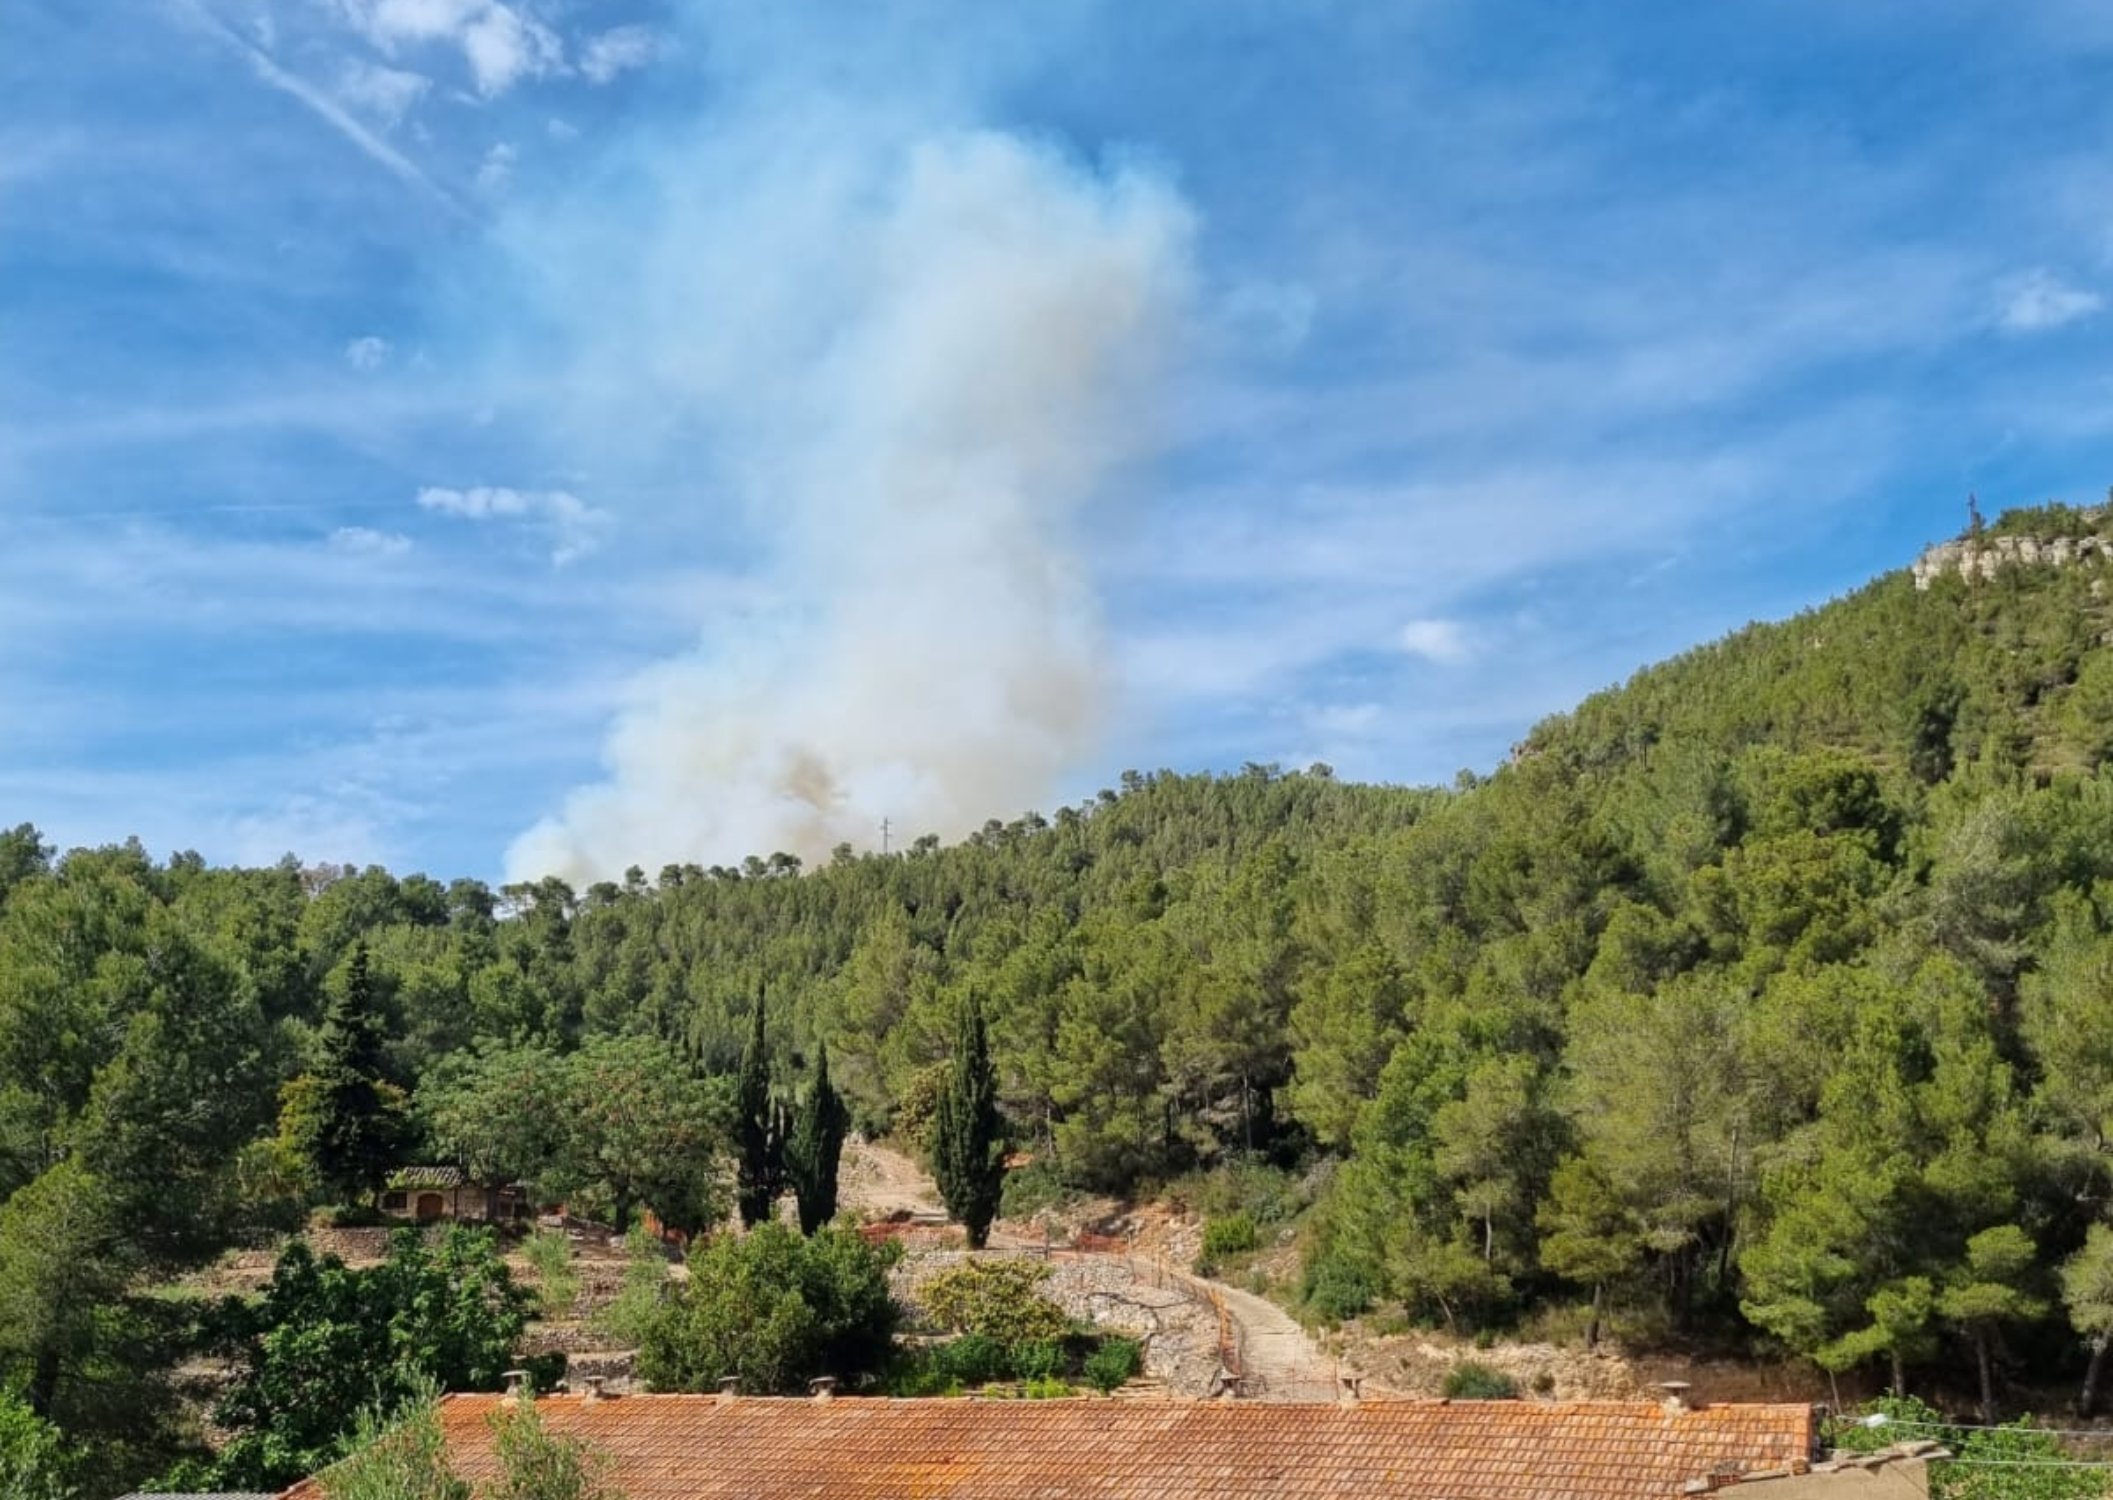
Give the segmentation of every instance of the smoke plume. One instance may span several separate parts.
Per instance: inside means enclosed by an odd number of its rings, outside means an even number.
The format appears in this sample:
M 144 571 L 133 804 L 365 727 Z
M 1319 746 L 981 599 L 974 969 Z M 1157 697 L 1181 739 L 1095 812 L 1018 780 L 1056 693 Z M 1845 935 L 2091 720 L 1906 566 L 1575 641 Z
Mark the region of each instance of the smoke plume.
M 636 680 L 604 746 L 606 780 L 579 788 L 509 850 L 509 875 L 601 879 L 630 865 L 728 861 L 783 849 L 811 859 L 842 842 L 872 847 L 885 817 L 901 839 L 930 831 L 948 837 L 1043 801 L 1094 744 L 1110 701 L 1094 596 L 1077 541 L 1084 506 L 1150 436 L 1150 394 L 1181 317 L 1190 223 L 1179 198 L 1146 173 L 1093 170 L 1008 135 L 964 132 L 800 160 L 799 142 L 776 141 L 736 176 L 754 189 L 729 203 L 662 181 L 655 228 L 633 247 L 598 246 L 610 290 L 570 315 L 633 331 L 582 383 L 608 401 L 668 407 L 655 442 L 684 443 L 703 430 L 763 546 L 761 605 Z

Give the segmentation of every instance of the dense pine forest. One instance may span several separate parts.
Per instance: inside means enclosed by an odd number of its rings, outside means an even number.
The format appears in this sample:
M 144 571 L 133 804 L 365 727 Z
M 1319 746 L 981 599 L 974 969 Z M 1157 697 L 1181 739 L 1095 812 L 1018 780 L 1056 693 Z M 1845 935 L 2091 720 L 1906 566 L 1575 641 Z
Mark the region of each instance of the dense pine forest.
M 127 846 L 56 854 L 30 825 L 0 837 L 0 1384 L 133 1479 L 183 1447 L 169 1377 L 201 1334 L 167 1277 L 358 1195 L 390 1161 L 441 1160 L 529 1178 L 599 1212 L 701 1227 L 727 1207 L 712 1164 L 735 1151 L 724 1122 L 759 1004 L 788 1097 L 821 1049 L 859 1127 L 919 1138 L 970 1000 L 981 1004 L 1011 1143 L 1066 1186 L 1121 1193 L 1240 1163 L 1285 1168 L 1310 1185 L 1301 1300 L 1320 1319 L 1381 1310 L 1466 1333 L 1512 1328 L 1552 1307 L 1666 1344 L 1782 1354 L 2004 1401 L 2027 1371 L 2089 1388 L 2113 1322 L 2113 569 L 2096 555 L 1931 582 L 1897 572 L 1822 608 L 1687 653 L 1536 727 L 1496 772 L 1439 790 L 1344 784 L 1325 767 L 1128 775 L 1087 802 L 884 855 L 841 850 L 819 869 L 766 853 L 733 867 L 672 866 L 575 891 L 553 881 L 505 888 L 317 864 L 231 870 Z M 316 1118 L 364 1065 L 391 1128 L 315 1149 Z M 2097 511 L 2013 511 L 1977 540 L 2113 533 Z M 589 1117 L 603 1104 L 590 1148 L 543 1139 L 552 1119 Z

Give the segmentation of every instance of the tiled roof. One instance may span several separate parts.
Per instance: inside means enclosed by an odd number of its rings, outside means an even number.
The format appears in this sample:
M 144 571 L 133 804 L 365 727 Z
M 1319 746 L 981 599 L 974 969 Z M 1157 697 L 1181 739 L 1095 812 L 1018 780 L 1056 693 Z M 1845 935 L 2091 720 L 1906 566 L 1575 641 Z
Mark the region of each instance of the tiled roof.
M 421 1165 L 402 1168 L 390 1176 L 386 1186 L 391 1190 L 430 1189 L 450 1189 L 465 1186 L 465 1174 L 460 1167 L 452 1165 Z
M 549 1430 L 585 1439 L 613 1457 L 613 1484 L 629 1500 L 1016 1500 L 1231 1500 L 1264 1496 L 1306 1500 L 1603 1500 L 1680 1495 L 1689 1480 L 1786 1466 L 1812 1457 L 1813 1409 L 1804 1405 L 1724 1405 L 1674 1413 L 1646 1403 L 1368 1401 L 1356 1405 L 1079 1399 L 1049 1401 L 832 1399 L 642 1395 L 610 1398 L 547 1397 L 538 1404 Z M 472 1482 L 493 1474 L 491 1419 L 503 1397 L 457 1395 L 443 1402 L 442 1414 L 455 1467 Z M 288 1491 L 288 1500 L 315 1500 L 313 1481 Z
M 120 1497 L 120 1500 L 277 1500 L 277 1495 L 270 1493 L 242 1492 L 179 1493 L 170 1492 L 136 1492 Z

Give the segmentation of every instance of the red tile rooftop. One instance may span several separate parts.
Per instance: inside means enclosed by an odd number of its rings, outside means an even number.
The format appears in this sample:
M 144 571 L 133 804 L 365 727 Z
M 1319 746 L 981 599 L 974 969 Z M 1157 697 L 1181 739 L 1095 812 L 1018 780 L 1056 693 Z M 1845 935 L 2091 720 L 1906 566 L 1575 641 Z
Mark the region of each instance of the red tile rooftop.
M 1073 1399 L 1055 1401 L 838 1399 L 635 1395 L 609 1398 L 545 1397 L 536 1405 L 550 1431 L 584 1439 L 614 1460 L 610 1479 L 627 1500 L 1030 1500 L 1228 1500 L 1266 1496 L 1313 1500 L 1590 1500 L 1679 1495 L 1690 1481 L 1804 1464 L 1813 1457 L 1814 1413 L 1809 1405 L 1723 1405 L 1673 1411 L 1651 1403 L 1375 1400 L 1347 1405 Z M 457 1395 L 440 1408 L 452 1459 L 461 1476 L 476 1482 L 494 1474 L 491 1419 L 506 1408 L 496 1395 Z M 311 1479 L 286 1491 L 287 1500 L 320 1500 Z

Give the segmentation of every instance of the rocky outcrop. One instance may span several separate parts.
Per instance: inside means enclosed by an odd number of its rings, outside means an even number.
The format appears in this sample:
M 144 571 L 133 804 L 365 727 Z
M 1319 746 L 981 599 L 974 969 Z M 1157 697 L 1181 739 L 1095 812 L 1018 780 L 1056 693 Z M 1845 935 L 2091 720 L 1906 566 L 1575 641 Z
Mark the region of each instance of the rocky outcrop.
M 2070 537 L 2038 538 L 2027 535 L 1984 535 L 1967 537 L 1928 548 L 1912 567 L 1915 588 L 1926 591 L 1940 577 L 1955 574 L 1970 583 L 1991 580 L 2002 567 L 2020 565 L 2069 566 L 2082 563 L 2095 563 L 2113 555 L 2113 540 L 2093 535 Z

